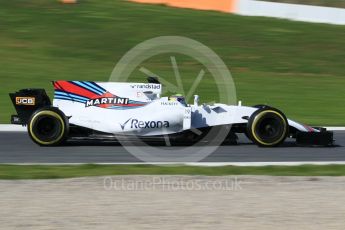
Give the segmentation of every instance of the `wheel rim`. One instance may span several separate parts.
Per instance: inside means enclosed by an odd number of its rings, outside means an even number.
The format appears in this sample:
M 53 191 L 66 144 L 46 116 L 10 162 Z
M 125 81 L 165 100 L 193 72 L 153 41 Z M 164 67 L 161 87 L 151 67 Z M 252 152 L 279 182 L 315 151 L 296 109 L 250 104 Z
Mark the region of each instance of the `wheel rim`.
M 34 116 L 30 123 L 29 130 L 30 133 L 33 140 L 38 143 L 42 145 L 52 145 L 58 143 L 63 139 L 65 130 L 65 125 L 63 120 L 60 115 L 52 111 L 42 111 Z
M 62 128 L 60 121 L 53 117 L 49 116 L 40 116 L 36 121 L 36 128 L 34 132 L 36 137 L 45 142 L 49 142 L 55 140 L 60 136 Z
M 253 125 L 253 135 L 254 137 L 260 144 L 270 146 L 278 144 L 285 139 L 287 131 L 287 124 L 283 116 L 277 112 L 273 111 L 269 111 L 271 112 L 265 112 L 261 114 L 259 114 L 255 121 Z

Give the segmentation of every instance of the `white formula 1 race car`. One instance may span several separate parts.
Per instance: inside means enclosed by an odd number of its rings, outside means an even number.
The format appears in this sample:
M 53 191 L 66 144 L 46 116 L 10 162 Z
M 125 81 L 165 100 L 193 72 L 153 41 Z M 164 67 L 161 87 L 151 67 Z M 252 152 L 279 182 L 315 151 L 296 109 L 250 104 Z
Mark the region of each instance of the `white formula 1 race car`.
M 219 128 L 218 132 L 226 133 L 226 139 L 237 140 L 237 133 L 244 133 L 254 143 L 260 146 L 272 147 L 282 144 L 287 137 L 295 138 L 298 145 L 324 146 L 333 145 L 333 133 L 321 128 L 313 128 L 288 119 L 281 111 L 266 105 L 250 107 L 238 105 L 215 104 L 211 105 L 198 105 L 198 96 L 195 96 L 194 103 L 190 105 L 186 103 L 183 96 L 179 95 L 167 97 L 160 97 L 162 86 L 157 79 L 149 78 L 149 83 L 127 83 L 76 81 L 53 81 L 55 91 L 53 104 L 43 89 L 25 89 L 9 94 L 18 114 L 11 117 L 11 123 L 27 126 L 29 135 L 34 142 L 42 146 L 54 146 L 63 144 L 66 140 L 115 140 L 121 136 L 132 136 L 145 140 L 163 140 L 168 136 L 173 142 L 192 144 L 207 136 L 211 130 Z M 216 135 L 208 135 L 208 139 L 217 138 Z

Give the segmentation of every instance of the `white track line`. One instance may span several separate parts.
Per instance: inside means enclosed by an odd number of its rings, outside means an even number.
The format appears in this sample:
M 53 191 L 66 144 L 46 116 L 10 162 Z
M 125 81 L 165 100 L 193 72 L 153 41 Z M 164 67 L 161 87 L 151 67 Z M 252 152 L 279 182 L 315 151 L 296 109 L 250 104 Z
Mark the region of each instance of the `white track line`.
M 188 163 L 185 165 L 192 166 L 198 166 L 211 167 L 232 166 L 291 166 L 312 165 L 345 165 L 345 161 L 325 161 L 321 162 L 315 161 L 302 161 L 300 162 L 232 162 L 204 162 L 192 163 Z
M 23 132 L 27 131 L 26 127 L 24 127 L 20 125 L 15 125 L 1 124 L 0 127 L 0 132 Z
M 303 161 L 297 162 L 298 161 L 294 162 L 199 162 L 191 163 L 169 162 L 170 163 L 164 162 L 145 162 L 123 163 L 91 163 L 97 165 L 147 165 L 168 166 L 188 166 L 211 167 L 234 166 L 289 166 L 312 165 L 345 165 L 345 161 L 325 161 L 321 162 L 315 161 Z M 78 165 L 91 164 L 89 163 L 0 163 L 0 165 L 41 165 L 50 166 L 69 165 L 73 166 L 74 165 Z
M 14 125 L 4 124 L 0 124 L 0 132 L 26 132 L 27 130 L 27 128 L 20 125 Z M 324 127 L 328 130 L 333 131 L 345 131 L 345 127 Z
M 332 131 L 344 131 L 345 129 L 345 127 L 325 127 L 327 130 Z

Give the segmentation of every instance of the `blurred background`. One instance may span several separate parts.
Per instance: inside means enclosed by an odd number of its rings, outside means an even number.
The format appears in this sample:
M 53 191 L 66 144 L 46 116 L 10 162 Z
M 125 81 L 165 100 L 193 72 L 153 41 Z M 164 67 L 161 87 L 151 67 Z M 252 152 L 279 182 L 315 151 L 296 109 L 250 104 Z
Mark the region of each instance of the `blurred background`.
M 0 123 L 9 123 L 10 114 L 14 112 L 7 93 L 24 88 L 45 88 L 52 97 L 51 80 L 78 80 L 107 81 L 116 63 L 129 50 L 139 43 L 158 36 L 184 36 L 199 41 L 214 50 L 223 60 L 231 71 L 237 90 L 237 97 L 246 105 L 252 105 L 266 103 L 281 109 L 290 117 L 312 125 L 345 125 L 345 26 L 332 23 L 314 23 L 288 20 L 284 18 L 299 17 L 295 20 L 303 19 L 303 11 L 282 15 L 282 18 L 250 16 L 244 15 L 254 15 L 269 16 L 265 10 L 261 12 L 259 7 L 250 7 L 261 2 L 252 0 L 222 1 L 215 5 L 206 0 L 195 1 L 191 0 L 177 1 L 139 0 L 135 2 L 120 0 L 64 0 L 66 4 L 56 0 L 13 0 L 0 2 Z M 142 65 L 155 73 L 174 82 L 174 77 L 169 56 L 161 55 L 148 60 Z M 194 80 L 202 67 L 194 60 L 188 57 L 176 55 L 183 81 L 187 89 Z M 270 0 L 262 4 L 282 4 L 278 2 L 337 7 L 339 14 L 335 20 L 340 20 L 345 8 L 345 0 Z M 196 93 L 200 95 L 203 102 L 216 100 L 215 85 L 209 80 L 212 76 L 207 72 Z M 136 70 L 131 77 L 131 81 L 145 82 L 146 75 Z M 159 4 L 143 4 L 143 2 L 151 2 Z

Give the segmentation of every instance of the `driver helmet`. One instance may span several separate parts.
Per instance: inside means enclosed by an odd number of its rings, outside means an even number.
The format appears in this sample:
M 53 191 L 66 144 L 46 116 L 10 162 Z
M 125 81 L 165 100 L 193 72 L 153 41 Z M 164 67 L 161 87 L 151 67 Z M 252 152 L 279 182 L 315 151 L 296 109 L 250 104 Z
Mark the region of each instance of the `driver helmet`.
M 181 95 L 183 94 L 176 94 L 174 95 L 173 95 L 169 97 L 169 101 L 176 101 L 181 103 L 182 104 L 186 105 L 185 98 Z

